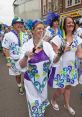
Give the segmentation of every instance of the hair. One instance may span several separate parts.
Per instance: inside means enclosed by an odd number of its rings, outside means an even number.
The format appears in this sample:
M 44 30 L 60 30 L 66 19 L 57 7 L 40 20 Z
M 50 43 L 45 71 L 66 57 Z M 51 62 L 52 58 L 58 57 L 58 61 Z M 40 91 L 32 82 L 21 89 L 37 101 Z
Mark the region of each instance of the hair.
M 32 29 L 34 30 L 38 24 L 42 24 L 45 25 L 41 22 L 37 22 L 37 23 L 33 25 Z
M 76 25 L 73 18 L 70 16 L 66 16 L 68 17 L 65 17 L 63 25 L 63 29 L 64 29 L 66 35 L 66 22 L 68 18 L 71 18 L 72 19 L 74 24 L 74 28 L 72 32 L 72 34 L 74 34 L 76 26 Z

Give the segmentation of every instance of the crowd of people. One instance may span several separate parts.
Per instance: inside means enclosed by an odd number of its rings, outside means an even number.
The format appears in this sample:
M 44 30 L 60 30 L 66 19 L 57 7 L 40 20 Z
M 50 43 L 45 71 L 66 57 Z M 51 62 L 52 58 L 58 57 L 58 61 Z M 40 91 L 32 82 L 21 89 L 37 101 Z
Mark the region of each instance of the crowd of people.
M 75 110 L 71 107 L 70 102 L 70 100 L 71 88 L 78 85 L 79 83 L 82 84 L 82 74 L 81 67 L 80 67 L 82 63 L 81 61 L 82 57 L 82 19 L 81 17 L 79 21 L 75 20 L 70 16 L 65 17 L 61 21 L 59 14 L 55 14 L 54 12 L 49 12 L 46 17 L 45 20 L 37 19 L 33 21 L 27 26 L 25 24 L 24 20 L 18 17 L 14 18 L 12 21 L 12 28 L 7 31 L 9 32 L 1 33 L 0 32 L 0 36 L 2 33 L 1 45 L 2 43 L 3 52 L 5 56 L 6 60 L 6 64 L 9 70 L 9 75 L 11 75 L 15 76 L 19 92 L 19 94 L 23 95 L 24 93 L 24 89 L 25 87 L 26 96 L 28 107 L 29 113 L 29 117 L 44 117 L 44 113 L 46 108 L 49 104 L 48 97 L 48 91 L 47 86 L 49 86 L 57 90 L 55 90 L 50 103 L 55 111 L 59 111 L 60 109 L 57 100 L 60 95 L 63 95 L 64 99 L 64 108 L 68 110 L 68 111 L 71 115 L 75 115 Z M 21 80 L 21 74 L 23 74 L 24 78 L 24 85 L 23 87 L 23 83 Z M 29 31 L 29 26 L 31 27 L 30 29 Z

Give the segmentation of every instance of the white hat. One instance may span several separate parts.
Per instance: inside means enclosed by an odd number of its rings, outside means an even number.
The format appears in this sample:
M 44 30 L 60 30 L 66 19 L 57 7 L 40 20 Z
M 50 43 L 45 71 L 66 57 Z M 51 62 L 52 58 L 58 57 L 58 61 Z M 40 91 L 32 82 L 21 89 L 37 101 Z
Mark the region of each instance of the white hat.
M 82 18 L 80 18 L 79 23 L 80 24 L 82 24 Z

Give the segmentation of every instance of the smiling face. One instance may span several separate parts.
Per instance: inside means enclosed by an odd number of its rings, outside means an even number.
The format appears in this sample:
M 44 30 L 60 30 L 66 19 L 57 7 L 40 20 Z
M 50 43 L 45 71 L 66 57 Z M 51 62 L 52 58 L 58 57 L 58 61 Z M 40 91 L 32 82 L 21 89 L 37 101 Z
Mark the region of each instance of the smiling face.
M 24 25 L 20 22 L 18 22 L 13 25 L 13 26 L 16 31 L 19 32 L 21 31 L 21 25 Z
M 64 21 L 64 29 L 66 33 L 70 33 L 68 32 L 73 33 L 74 32 L 75 26 L 74 20 L 70 17 L 67 17 Z
M 54 21 L 52 26 L 54 29 L 58 29 L 59 25 L 59 22 L 58 21 Z
M 32 31 L 35 38 L 40 39 L 42 34 L 44 30 L 44 25 L 41 23 L 39 23 L 36 25 L 35 26 L 33 29 L 33 31 Z

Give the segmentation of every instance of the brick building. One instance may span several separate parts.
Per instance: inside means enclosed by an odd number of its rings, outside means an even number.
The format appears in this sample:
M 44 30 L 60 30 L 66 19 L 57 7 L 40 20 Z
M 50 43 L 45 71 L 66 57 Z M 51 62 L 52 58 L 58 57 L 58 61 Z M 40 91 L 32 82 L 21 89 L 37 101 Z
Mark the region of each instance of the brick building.
M 47 13 L 49 11 L 53 11 L 60 14 L 62 17 L 70 15 L 75 18 L 82 17 L 82 0 L 41 0 L 41 15 L 44 19 L 44 17 Z

